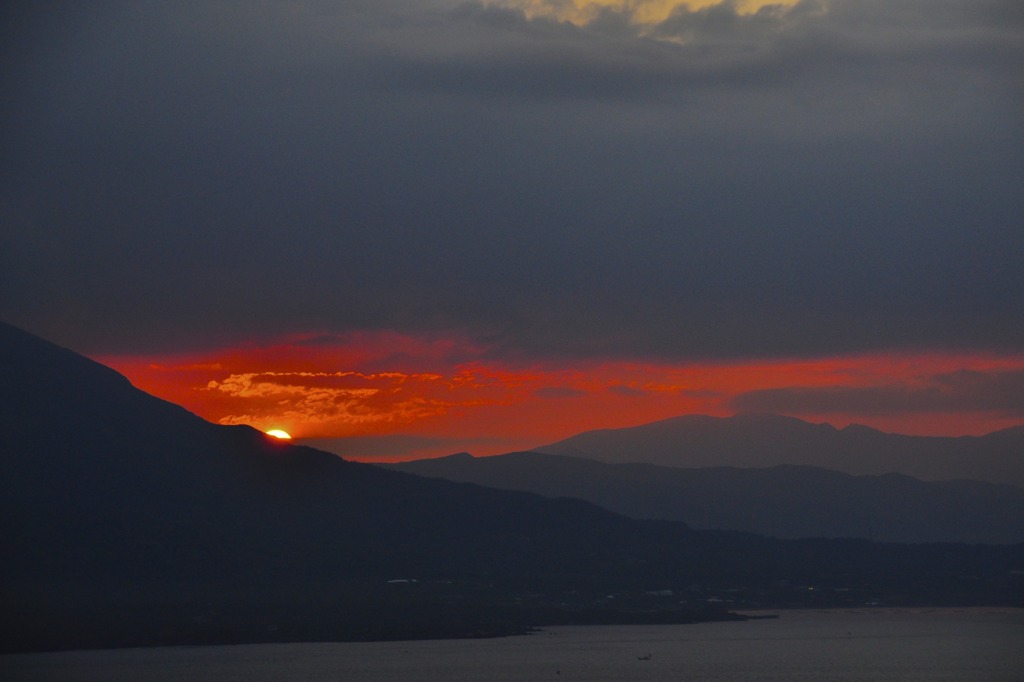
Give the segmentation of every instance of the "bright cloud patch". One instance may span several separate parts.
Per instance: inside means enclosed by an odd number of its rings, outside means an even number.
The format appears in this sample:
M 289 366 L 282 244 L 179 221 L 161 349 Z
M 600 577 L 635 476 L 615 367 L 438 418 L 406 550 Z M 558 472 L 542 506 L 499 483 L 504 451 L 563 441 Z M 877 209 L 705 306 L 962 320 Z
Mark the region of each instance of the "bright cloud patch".
M 711 7 L 722 6 L 743 14 L 754 13 L 766 7 L 782 7 L 794 5 L 799 0 L 738 0 L 734 2 L 724 2 L 720 0 L 492 0 L 489 4 L 513 7 L 522 11 L 529 17 L 547 17 L 580 25 L 591 23 L 607 12 L 611 12 L 626 16 L 632 22 L 638 24 L 655 24 L 663 22 L 676 13 L 682 11 L 695 11 Z
M 396 372 L 369 374 L 354 372 L 251 372 L 232 374 L 222 379 L 209 381 L 205 390 L 219 392 L 233 398 L 232 402 L 245 411 L 221 416 L 216 420 L 224 424 L 244 424 L 257 425 L 277 421 L 289 424 L 300 432 L 316 432 L 325 427 L 335 431 L 363 432 L 376 429 L 380 424 L 402 425 L 444 413 L 450 404 L 434 390 L 443 377 L 435 374 L 407 374 Z

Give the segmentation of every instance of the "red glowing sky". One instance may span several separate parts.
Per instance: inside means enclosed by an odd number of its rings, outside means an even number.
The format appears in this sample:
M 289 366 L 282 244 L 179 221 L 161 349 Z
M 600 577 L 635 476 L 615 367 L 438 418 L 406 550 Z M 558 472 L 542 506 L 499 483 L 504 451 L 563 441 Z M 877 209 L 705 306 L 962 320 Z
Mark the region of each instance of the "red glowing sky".
M 776 412 L 839 425 L 852 421 L 909 433 L 975 434 L 1024 421 L 1024 220 L 1020 69 L 1024 46 L 994 2 L 726 0 L 433 0 L 426 2 L 303 2 L 237 3 L 68 3 L 71 15 L 34 2 L 0 22 L 5 44 L 0 262 L 0 319 L 116 367 L 139 386 L 216 422 L 285 429 L 307 439 L 332 439 L 351 455 L 393 457 L 468 450 L 480 455 L 543 444 L 587 429 L 633 425 L 685 413 Z
M 1020 423 L 1019 388 L 1024 372 L 1024 355 L 929 353 L 881 353 L 808 359 L 696 362 L 602 360 L 512 363 L 490 359 L 486 349 L 455 337 L 423 337 L 377 332 L 339 336 L 293 335 L 269 344 L 250 344 L 183 355 L 105 356 L 96 359 L 124 373 L 137 387 L 178 404 L 211 421 L 223 424 L 247 424 L 262 430 L 284 429 L 298 439 L 319 439 L 314 443 L 356 459 L 395 459 L 448 454 L 462 449 L 484 456 L 542 445 L 591 429 L 630 426 L 688 413 L 726 416 L 741 411 L 777 412 L 841 426 L 855 421 L 888 431 L 926 435 L 981 434 Z

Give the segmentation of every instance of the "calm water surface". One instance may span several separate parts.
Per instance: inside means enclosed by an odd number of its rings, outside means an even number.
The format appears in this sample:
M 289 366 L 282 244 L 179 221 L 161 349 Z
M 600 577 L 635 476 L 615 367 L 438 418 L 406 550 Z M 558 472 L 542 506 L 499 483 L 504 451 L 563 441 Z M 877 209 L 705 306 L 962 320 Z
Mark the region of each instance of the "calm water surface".
M 825 681 L 930 680 L 1024 681 L 1024 609 L 868 609 L 864 610 L 781 611 L 779 619 L 673 626 L 602 626 L 553 628 L 530 636 L 495 639 L 373 643 L 291 644 L 160 648 L 36 654 L 0 657 L 0 680 L 64 680 L 108 682 L 147 680 L 233 681 L 260 682 L 273 680 L 394 682 L 399 680 L 432 682 L 538 680 L 631 681 Z

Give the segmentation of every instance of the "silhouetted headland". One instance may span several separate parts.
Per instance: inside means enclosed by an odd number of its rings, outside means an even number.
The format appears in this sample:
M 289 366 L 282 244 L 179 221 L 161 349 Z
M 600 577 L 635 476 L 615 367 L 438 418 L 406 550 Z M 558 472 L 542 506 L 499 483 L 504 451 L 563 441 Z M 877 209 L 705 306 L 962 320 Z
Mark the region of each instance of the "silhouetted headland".
M 0 430 L 3 450 L 0 504 L 4 651 L 181 644 L 489 636 L 526 632 L 532 627 L 562 623 L 670 623 L 729 618 L 740 608 L 861 605 L 870 600 L 893 605 L 1021 605 L 1024 546 L 884 545 L 852 540 L 779 541 L 744 533 L 695 531 L 680 523 L 632 520 L 585 502 L 429 479 L 345 461 L 330 454 L 268 438 L 251 428 L 214 425 L 136 389 L 117 372 L 12 327 L 0 323 Z

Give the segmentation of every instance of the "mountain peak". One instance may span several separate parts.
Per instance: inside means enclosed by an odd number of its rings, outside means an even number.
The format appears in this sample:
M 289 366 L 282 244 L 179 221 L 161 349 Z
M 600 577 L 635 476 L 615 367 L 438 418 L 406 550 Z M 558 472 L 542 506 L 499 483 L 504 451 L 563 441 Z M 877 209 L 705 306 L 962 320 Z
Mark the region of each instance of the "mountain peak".
M 634 427 L 585 432 L 559 442 L 537 448 L 538 452 L 586 458 L 613 463 L 646 463 L 685 468 L 727 466 L 743 468 L 769 467 L 787 464 L 813 466 L 857 475 L 899 473 L 925 480 L 971 479 L 1024 486 L 1024 469 L 1013 446 L 1024 433 L 1024 427 L 1011 428 L 980 438 L 921 437 L 887 433 L 855 423 L 838 430 L 829 423 L 813 423 L 789 416 L 760 413 L 742 413 L 731 417 L 715 417 L 704 415 L 685 415 Z

